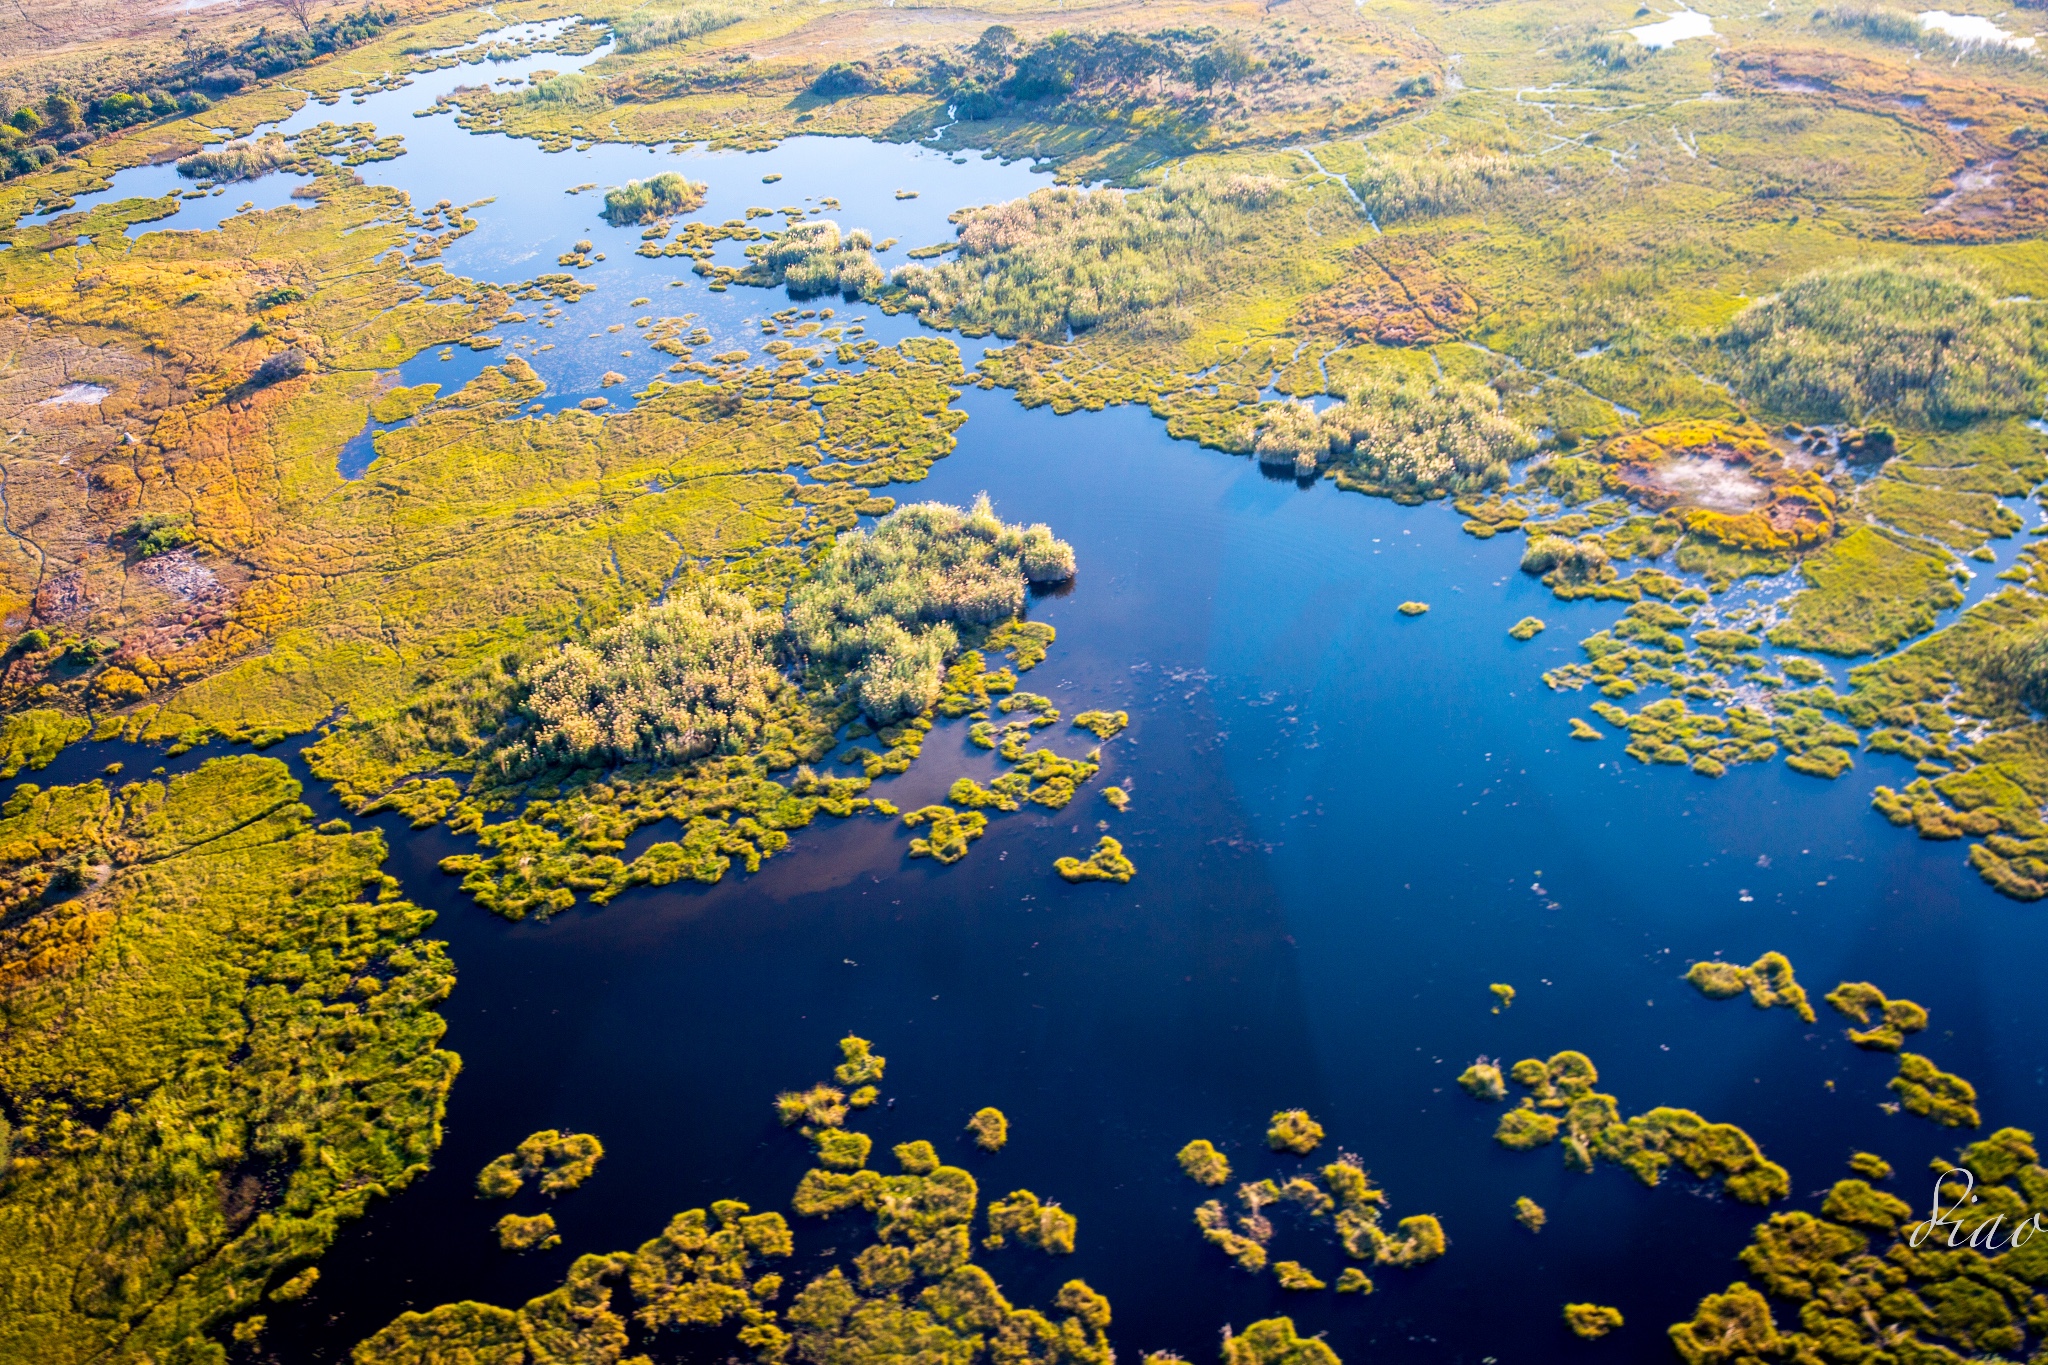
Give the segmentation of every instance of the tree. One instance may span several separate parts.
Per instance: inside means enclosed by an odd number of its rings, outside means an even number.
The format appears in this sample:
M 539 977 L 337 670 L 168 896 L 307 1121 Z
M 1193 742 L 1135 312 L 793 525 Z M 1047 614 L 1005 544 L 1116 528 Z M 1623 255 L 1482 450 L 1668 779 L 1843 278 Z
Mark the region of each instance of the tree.
M 272 0 L 275 4 L 299 23 L 304 31 L 310 36 L 311 30 L 311 15 L 315 0 Z

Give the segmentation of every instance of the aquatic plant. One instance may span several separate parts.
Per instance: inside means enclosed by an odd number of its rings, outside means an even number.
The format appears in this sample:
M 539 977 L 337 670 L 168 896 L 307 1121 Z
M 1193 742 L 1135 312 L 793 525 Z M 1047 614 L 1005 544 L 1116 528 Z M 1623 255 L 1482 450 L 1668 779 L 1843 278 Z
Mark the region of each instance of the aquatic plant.
M 819 1127 L 812 1134 L 818 1160 L 822 1166 L 835 1170 L 857 1170 L 865 1165 L 872 1148 L 872 1140 L 868 1135 L 832 1127 Z
M 1512 1150 L 1529 1150 L 1561 1139 L 1567 1165 L 1589 1173 L 1601 1159 L 1627 1168 L 1646 1185 L 1655 1186 L 1673 1161 L 1700 1179 L 1719 1179 L 1727 1192 L 1742 1202 L 1763 1204 L 1790 1194 L 1789 1173 L 1764 1157 L 1754 1140 L 1736 1125 L 1711 1123 L 1690 1110 L 1660 1107 L 1623 1120 L 1614 1097 L 1597 1091 L 1598 1071 L 1584 1054 L 1567 1050 L 1546 1060 L 1525 1059 L 1511 1068 L 1511 1079 L 1532 1092 L 1519 1107 L 1505 1113 L 1496 1128 L 1495 1139 Z
M 1547 1212 L 1532 1199 L 1526 1196 L 1519 1196 L 1515 1204 L 1515 1215 L 1516 1221 L 1533 1233 L 1541 1231 L 1547 1222 Z
M 1298 1262 L 1292 1261 L 1282 1261 L 1274 1264 L 1273 1270 L 1281 1289 L 1300 1291 L 1314 1291 L 1326 1288 L 1327 1284 Z
M 702 205 L 708 186 L 690 180 L 675 172 L 663 172 L 644 180 L 635 180 L 606 192 L 602 213 L 606 221 L 616 226 L 641 224 L 695 210 Z
M 1869 1024 L 1872 1009 L 1878 1013 L 1878 1023 L 1874 1028 L 1846 1030 L 1850 1041 L 1866 1049 L 1894 1052 L 1900 1051 L 1906 1034 L 1923 1030 L 1928 1022 L 1927 1011 L 1912 1000 L 1889 1000 L 1880 989 L 1867 982 L 1843 982 L 1824 999 L 1838 1011 L 1859 1024 Z
M 1512 1005 L 1516 995 L 1515 988 L 1511 985 L 1499 983 L 1489 984 L 1489 991 L 1495 997 L 1496 1003 L 1491 1012 L 1498 1014 Z
M 1402 614 L 1408 616 L 1419 616 L 1427 613 L 1430 609 L 1428 604 L 1418 601 L 1404 601 L 1398 605 L 1397 610 Z
M 480 1196 L 488 1198 L 504 1198 L 517 1194 L 527 1181 L 538 1177 L 540 1192 L 550 1195 L 576 1188 L 594 1172 L 596 1164 L 605 1154 L 601 1143 L 593 1135 L 541 1129 L 522 1141 L 513 1152 L 495 1158 L 480 1171 L 476 1184 Z
M 1873 1190 L 1862 1180 L 1844 1180 L 1830 1190 L 1819 1216 L 1802 1211 L 1780 1213 L 1754 1228 L 1741 1263 L 1769 1295 L 1794 1305 L 1793 1326 L 1780 1330 L 1766 1295 L 1744 1280 L 1702 1299 L 1693 1318 L 1670 1328 L 1671 1341 L 1689 1365 L 1753 1357 L 1797 1358 L 1802 1355 L 1885 1352 L 1901 1359 L 2027 1358 L 2042 1326 L 2028 1308 L 2034 1296 L 2028 1280 L 2038 1279 L 2031 1239 L 2014 1238 L 2002 1255 L 1985 1255 L 1985 1242 L 2048 1208 L 2048 1178 L 2029 1133 L 2008 1127 L 1961 1150 L 1958 1164 L 1936 1159 L 1937 1173 L 1968 1171 L 1976 1200 L 1966 1205 L 1959 1196 L 1965 1182 L 1955 1180 L 1955 1228 L 1913 1222 L 1906 1203 Z
M 1623 1314 L 1616 1308 L 1588 1303 L 1569 1303 L 1564 1306 L 1563 1313 L 1567 1325 L 1574 1334 L 1584 1340 L 1598 1340 L 1624 1325 Z
M 1008 1120 L 1001 1110 L 991 1107 L 985 1107 L 975 1112 L 966 1127 L 974 1136 L 976 1144 L 984 1151 L 993 1152 L 1001 1150 L 1008 1141 Z
M 1122 732 L 1129 724 L 1128 712 L 1122 711 L 1087 710 L 1076 715 L 1072 723 L 1075 727 L 1087 730 L 1099 741 L 1105 741 Z
M 971 843 L 986 832 L 987 817 L 977 810 L 957 811 L 948 806 L 934 805 L 905 813 L 902 818 L 903 824 L 910 827 L 930 824 L 928 835 L 911 839 L 907 854 L 912 857 L 930 856 L 942 864 L 951 864 L 965 857 Z
M 866 1086 L 883 1079 L 887 1059 L 874 1053 L 868 1040 L 850 1034 L 840 1040 L 842 1060 L 834 1071 L 834 1081 L 843 1086 Z
M 1063 857 L 1056 860 L 1055 869 L 1062 878 L 1070 882 L 1095 881 L 1113 881 L 1126 884 L 1135 874 L 1135 866 L 1123 853 L 1122 843 L 1107 835 L 1100 838 L 1094 852 L 1085 860 Z
M 1458 1084 L 1475 1098 L 1488 1101 L 1497 1101 L 1505 1098 L 1507 1092 L 1500 1067 L 1489 1059 L 1482 1057 L 1466 1069 L 1458 1078 Z
M 1272 1116 L 1267 1134 L 1268 1143 L 1273 1150 L 1305 1155 L 1321 1144 L 1325 1131 L 1303 1109 L 1278 1111 Z
M 1259 1237 L 1248 1235 L 1234 1229 L 1221 1201 L 1210 1200 L 1197 1207 L 1194 1218 L 1206 1241 L 1220 1248 L 1242 1269 L 1255 1274 L 1264 1271 L 1267 1259 L 1265 1246 Z
M 1561 1122 L 1557 1116 L 1526 1107 L 1520 1107 L 1504 1113 L 1496 1128 L 1495 1139 L 1510 1150 L 1529 1150 L 1555 1141 Z
M 1221 1186 L 1230 1179 L 1231 1169 L 1227 1159 L 1208 1139 L 1195 1139 L 1182 1148 L 1176 1156 L 1183 1172 L 1198 1183 L 1209 1186 Z
M 1867 1179 L 1877 1180 L 1888 1179 L 1892 1176 L 1893 1170 L 1889 1163 L 1876 1154 L 1865 1152 L 1858 1152 L 1851 1155 L 1849 1162 L 1851 1170 Z
M 1508 483 L 1510 463 L 1534 452 L 1536 439 L 1517 422 L 1501 412 L 1497 396 L 1481 386 L 1453 381 L 1430 383 L 1418 378 L 1372 374 L 1343 392 L 1343 401 L 1325 410 L 1318 419 L 1339 488 L 1411 499 L 1453 493 L 1475 493 Z
M 1723 999 L 1747 992 L 1758 1009 L 1780 1006 L 1792 1009 L 1807 1024 L 1815 1023 L 1816 1015 L 1803 988 L 1797 983 L 1789 959 L 1773 950 L 1764 954 L 1747 967 L 1716 961 L 1698 961 L 1688 971 L 1686 980 L 1711 999 Z
M 844 1123 L 846 1116 L 845 1094 L 840 1090 L 821 1082 L 803 1091 L 789 1091 L 778 1094 L 774 1102 L 777 1115 L 783 1126 L 806 1125 L 813 1127 L 837 1127 Z
M 1131 799 L 1128 793 L 1121 786 L 1108 786 L 1103 789 L 1102 796 L 1112 807 L 1120 813 L 1128 809 Z
M 224 184 L 259 178 L 283 166 L 294 158 L 294 149 L 283 135 L 271 133 L 249 141 L 230 142 L 217 149 L 203 150 L 178 160 L 176 170 L 181 177 Z
M 1013 1191 L 1008 1199 L 991 1201 L 987 1210 L 989 1232 L 982 1244 L 989 1249 L 1001 1249 L 1012 1236 L 1025 1245 L 1053 1254 L 1071 1254 L 1074 1250 L 1077 1220 L 1057 1204 L 1042 1204 L 1032 1191 Z
M 1298 1334 L 1291 1318 L 1279 1317 L 1251 1323 L 1242 1334 L 1235 1334 L 1226 1326 L 1223 1335 L 1222 1355 L 1223 1365 L 1342 1365 L 1340 1358 L 1320 1337 L 1301 1338 Z
M 1346 1267 L 1340 1272 L 1335 1284 L 1335 1292 L 1369 1295 L 1376 1291 L 1371 1279 L 1358 1267 Z
M 1073 551 L 1041 525 L 1017 528 L 998 521 L 984 495 L 966 512 L 932 502 L 899 507 L 870 531 L 858 530 L 839 536 L 812 578 L 791 596 L 790 626 L 798 646 L 812 659 L 844 666 L 862 706 L 884 724 L 924 710 L 940 697 L 944 662 L 960 649 L 959 629 L 988 630 L 1020 614 L 1028 583 L 1060 581 L 1073 575 Z
M 1525 616 L 1508 629 L 1509 636 L 1518 641 L 1527 641 L 1546 629 L 1546 624 L 1539 618 L 1532 616 Z
M 508 1213 L 493 1227 L 501 1249 L 509 1251 L 549 1250 L 561 1245 L 561 1238 L 556 1232 L 556 1224 L 551 1214 L 544 1212 L 531 1218 Z
M 1981 1121 L 1976 1105 L 1976 1095 L 1973 1085 L 1959 1076 L 1941 1071 L 1926 1056 L 1902 1051 L 1899 1055 L 1899 1072 L 1888 1085 L 1906 1110 L 1948 1127 L 1977 1127 Z

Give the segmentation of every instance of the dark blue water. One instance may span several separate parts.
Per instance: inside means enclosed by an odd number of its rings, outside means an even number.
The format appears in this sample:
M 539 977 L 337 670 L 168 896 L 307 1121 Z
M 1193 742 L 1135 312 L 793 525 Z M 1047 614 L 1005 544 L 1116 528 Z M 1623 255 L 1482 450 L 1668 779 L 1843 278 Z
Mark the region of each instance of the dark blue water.
M 1956 1136 L 1879 1108 L 1892 1065 L 1784 1012 L 1703 1000 L 1679 979 L 1691 959 L 1786 951 L 1812 992 L 1865 977 L 1933 1011 L 1921 1049 L 1977 1083 L 1987 1123 L 2048 1127 L 2044 915 L 1984 889 L 1955 845 L 1902 836 L 1868 809 L 1871 786 L 1910 779 L 1906 766 L 1872 755 L 1833 785 L 1763 764 L 1711 781 L 1566 738 L 1591 696 L 1549 693 L 1539 679 L 1618 613 L 1612 605 L 1559 603 L 1516 569 L 1517 539 L 1472 540 L 1442 504 L 1411 509 L 1265 476 L 1252 464 L 1174 442 L 1142 411 L 1056 417 L 971 391 L 959 450 L 904 496 L 963 502 L 986 489 L 1006 519 L 1048 522 L 1077 547 L 1078 581 L 1032 607 L 1061 637 L 1027 684 L 1065 709 L 1126 708 L 1132 729 L 1104 746 L 1105 771 L 1066 812 L 1004 815 L 955 869 L 905 859 L 906 831 L 886 822 L 822 823 L 754 878 L 632 895 L 543 924 L 504 925 L 466 902 L 436 865 L 461 842 L 383 819 L 408 894 L 438 909 L 462 983 L 445 1008 L 463 1066 L 435 1171 L 343 1233 L 307 1303 L 273 1311 L 268 1345 L 287 1361 L 334 1360 L 401 1310 L 471 1297 L 509 1305 L 556 1285 L 573 1254 L 634 1247 L 679 1210 L 726 1196 L 784 1208 L 808 1149 L 772 1122 L 771 1095 L 825 1077 L 847 1029 L 876 1040 L 896 1105 L 863 1123 L 883 1143 L 931 1136 L 993 1196 L 1028 1187 L 1079 1215 L 1080 1251 L 1056 1262 L 1020 1249 L 987 1258 L 1013 1298 L 1042 1305 L 1073 1274 L 1112 1297 L 1118 1348 L 1213 1359 L 1218 1329 L 1284 1311 L 1353 1360 L 1547 1362 L 1583 1352 L 1558 1319 L 1567 1299 L 1618 1305 L 1630 1359 L 1665 1359 L 1662 1329 L 1730 1280 L 1755 1213 L 1676 1179 L 1650 1191 L 1619 1170 L 1567 1173 L 1557 1149 L 1512 1155 L 1489 1140 L 1498 1110 L 1465 1098 L 1453 1079 L 1471 1059 L 1588 1051 L 1628 1114 L 1671 1103 L 1747 1127 L 1811 1203 L 1859 1148 L 1889 1157 L 1917 1204 L 1919 1171 Z M 837 220 L 915 245 L 945 238 L 951 209 L 1031 189 L 1026 169 L 874 143 L 802 139 L 760 155 L 606 147 L 548 158 L 532 145 L 408 116 L 462 67 L 346 110 L 307 110 L 290 127 L 345 113 L 406 134 L 408 156 L 362 169 L 425 203 L 495 197 L 443 264 L 504 283 L 542 273 L 580 236 L 608 254 L 583 276 L 602 287 L 551 328 L 501 329 L 567 403 L 618 367 L 638 385 L 659 368 L 611 323 L 694 310 L 724 344 L 759 345 L 759 321 L 791 301 L 749 290 L 712 294 L 675 259 L 648 262 L 571 187 L 677 167 L 713 186 L 704 219 L 838 196 Z M 1194 1136 L 1216 1140 L 1246 1179 L 1290 1169 L 1263 1151 L 1267 1115 L 1305 1105 L 1390 1193 L 1392 1215 L 1439 1214 L 1452 1249 L 1425 1269 L 1379 1271 L 1369 1300 L 1291 1293 L 1233 1270 L 1191 1224 L 1204 1192 L 1180 1176 L 1172 1154 Z M 498 1252 L 470 1183 L 481 1164 L 541 1126 L 595 1131 L 610 1151 L 596 1179 L 554 1205 L 564 1249 L 520 1258 Z M 907 809 L 995 766 L 956 722 L 940 726 L 916 770 L 877 789 Z M 1069 887 L 1052 859 L 1089 850 L 1101 821 L 1140 868 L 1131 885 Z M 1283 1214 L 1273 1251 L 1333 1280 L 1342 1256 Z M 799 1277 L 865 1241 L 847 1225 L 799 1223 Z M 989 1103 L 1011 1116 L 1011 1146 L 991 1158 L 957 1140 L 967 1115 Z M 410 360 L 400 378 L 454 388 L 499 354 Z M 821 299 L 880 338 L 913 325 Z M 36 780 L 88 775 L 113 750 L 88 749 Z M 1518 1194 L 1550 1210 L 1540 1237 L 1511 1221 Z M 1526 613 L 1552 628 L 1524 645 L 1504 633 Z M 1120 816 L 1097 795 L 1112 780 L 1135 798 Z M 1490 1014 L 1494 981 L 1518 987 L 1511 1010 Z M 1090 747 L 1065 726 L 1046 733 L 1069 754 Z M 359 475 L 375 452 L 359 438 L 344 457 Z
M 1082 569 L 1072 591 L 1034 604 L 1060 640 L 1028 684 L 1065 708 L 1127 708 L 1133 727 L 1105 747 L 1105 774 L 1135 797 L 1120 817 L 1090 792 L 1061 814 L 1003 816 L 955 869 L 904 859 L 904 833 L 878 822 L 821 825 L 760 873 L 713 888 L 639 893 L 544 924 L 502 925 L 464 903 L 433 865 L 455 842 L 390 824 L 407 889 L 439 905 L 463 982 L 446 1008 L 464 1065 L 436 1172 L 344 1234 L 306 1311 L 273 1318 L 289 1358 L 326 1359 L 403 1308 L 469 1297 L 513 1304 L 556 1283 L 571 1254 L 636 1246 L 677 1210 L 727 1196 L 784 1207 L 808 1148 L 771 1119 L 771 1094 L 824 1076 L 846 1029 L 876 1040 L 897 1105 L 865 1125 L 884 1143 L 928 1135 L 996 1195 L 1028 1187 L 1079 1215 L 1080 1251 L 1068 1260 L 1007 1251 L 989 1259 L 1014 1297 L 1041 1302 L 1075 1273 L 1112 1297 L 1119 1347 L 1210 1358 L 1219 1327 L 1285 1311 L 1351 1359 L 1544 1361 L 1582 1350 L 1557 1319 L 1567 1299 L 1621 1307 L 1630 1358 L 1662 1359 L 1661 1329 L 1730 1280 L 1755 1212 L 1675 1179 L 1652 1191 L 1617 1169 L 1568 1173 L 1556 1148 L 1513 1155 L 1489 1139 L 1497 1113 L 1452 1084 L 1471 1059 L 1588 1051 L 1627 1113 L 1674 1104 L 1747 1127 L 1810 1203 L 1860 1147 L 1892 1159 L 1917 1203 L 1917 1171 L 1956 1140 L 1923 1120 L 1882 1113 L 1891 1064 L 1785 1012 L 1704 1000 L 1679 979 L 1691 958 L 1787 952 L 1812 990 L 1866 977 L 1933 1010 L 1923 1050 L 1978 1083 L 1988 1123 L 2048 1123 L 2042 1000 L 2029 968 L 2048 948 L 2042 915 L 1983 889 L 1955 845 L 1903 837 L 1867 809 L 1870 786 L 1909 775 L 1873 757 L 1833 785 L 1764 765 L 1713 782 L 1564 737 L 1575 704 L 1537 681 L 1613 609 L 1557 602 L 1514 570 L 1514 545 L 1471 540 L 1442 505 L 1415 509 L 1266 478 L 1251 464 L 1173 442 L 1142 412 L 1063 419 L 971 392 L 961 447 L 914 493 L 959 502 L 987 489 L 1005 518 L 1049 521 L 1075 544 Z M 1302 1104 L 1390 1191 L 1393 1214 L 1438 1213 L 1452 1240 L 1447 1258 L 1417 1271 L 1379 1270 L 1371 1299 L 1290 1293 L 1231 1269 L 1190 1222 L 1203 1192 L 1179 1175 L 1172 1154 L 1196 1135 L 1220 1143 L 1246 1178 L 1292 1166 L 1262 1151 L 1265 1118 Z M 491 1247 L 498 1206 L 471 1197 L 473 1172 L 536 1127 L 596 1131 L 611 1153 L 593 1183 L 556 1203 L 564 1251 L 514 1259 Z M 907 808 L 990 766 L 958 722 L 940 726 L 917 769 L 879 789 Z M 1104 818 L 1140 868 L 1129 887 L 1064 885 L 1050 862 L 1090 846 Z M 1327 1239 L 1282 1220 L 1273 1250 L 1332 1279 L 1344 1261 Z M 954 1137 L 983 1103 L 1009 1113 L 1011 1146 L 984 1157 Z M 799 1222 L 800 1263 L 863 1244 L 854 1228 Z M 1551 1212 L 1540 1237 L 1511 1221 L 1523 1193 Z M 1552 629 L 1524 646 L 1504 630 L 1529 612 Z M 1519 988 L 1511 1010 L 1490 1014 L 1492 981 Z M 1420 620 L 1394 613 L 1410 597 L 1433 604 Z

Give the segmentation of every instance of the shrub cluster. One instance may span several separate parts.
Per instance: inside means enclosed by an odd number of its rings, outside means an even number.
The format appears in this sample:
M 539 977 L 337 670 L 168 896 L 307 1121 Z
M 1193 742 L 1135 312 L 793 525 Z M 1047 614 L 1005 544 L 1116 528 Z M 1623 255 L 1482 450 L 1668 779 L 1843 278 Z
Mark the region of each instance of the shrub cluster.
M 707 188 L 704 184 L 691 181 L 677 172 L 663 172 L 645 180 L 635 180 L 606 192 L 602 216 L 615 226 L 641 224 L 693 210 L 702 205 Z
M 874 529 L 841 536 L 813 579 L 791 596 L 791 630 L 798 648 L 813 661 L 847 667 L 864 709 L 884 723 L 920 712 L 935 702 L 943 684 L 944 662 L 961 649 L 959 628 L 984 629 L 1017 615 L 1023 607 L 1028 583 L 1058 583 L 1074 574 L 1073 550 L 1042 525 L 1006 526 L 993 514 L 985 494 L 966 512 L 937 503 L 912 504 L 890 514 Z
M 1952 424 L 2031 409 L 2043 372 L 2023 311 L 1998 302 L 1976 279 L 1950 266 L 1929 261 L 1867 262 L 1808 274 L 1738 314 L 1721 338 L 1722 350 L 1741 390 L 1776 413 L 1809 421 L 1865 421 L 1882 415 L 1921 425 Z

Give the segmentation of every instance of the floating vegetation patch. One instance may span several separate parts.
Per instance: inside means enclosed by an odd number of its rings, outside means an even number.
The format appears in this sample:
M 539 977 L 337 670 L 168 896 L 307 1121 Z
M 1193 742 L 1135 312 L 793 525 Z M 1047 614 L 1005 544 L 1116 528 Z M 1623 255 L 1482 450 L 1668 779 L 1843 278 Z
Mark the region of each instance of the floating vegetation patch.
M 1783 954 L 1773 951 L 1764 954 L 1748 966 L 1715 961 L 1698 961 L 1687 971 L 1686 980 L 1710 999 L 1728 999 L 1746 992 L 1758 1008 L 1784 1007 L 1793 1010 L 1804 1023 L 1811 1024 L 1817 1019 L 1805 990 L 1797 983 L 1791 962 Z M 1829 1003 L 1836 1004 L 1835 995 L 1829 995 Z
M 1624 1323 L 1623 1314 L 1616 1308 L 1588 1303 L 1567 1303 L 1563 1311 L 1566 1324 L 1575 1335 L 1585 1340 L 1597 1340 L 1622 1327 Z
M 536 1132 L 520 1143 L 514 1152 L 497 1157 L 483 1168 L 476 1181 L 479 1194 L 488 1198 L 506 1198 L 519 1193 L 526 1181 L 537 1179 L 540 1193 L 550 1195 L 578 1188 L 593 1172 L 605 1153 L 600 1141 L 590 1134 L 575 1133 L 563 1134 L 551 1129 Z
M 1513 1066 L 1509 1078 L 1532 1093 L 1500 1119 L 1495 1139 L 1512 1150 L 1529 1150 L 1562 1139 L 1567 1165 L 1590 1173 L 1596 1160 L 1610 1161 L 1632 1171 L 1644 1184 L 1654 1186 L 1674 1162 L 1699 1179 L 1719 1181 L 1729 1194 L 1746 1203 L 1762 1204 L 1788 1196 L 1791 1184 L 1786 1170 L 1765 1158 L 1750 1135 L 1732 1124 L 1713 1124 L 1690 1110 L 1660 1107 L 1624 1121 L 1613 1096 L 1597 1092 L 1598 1071 L 1584 1054 L 1567 1050 L 1546 1060 L 1526 1059 Z
M 1875 986 L 1866 982 L 1843 982 L 1825 997 L 1827 1003 L 1859 1025 L 1872 1025 L 1875 1014 L 1875 1026 L 1846 1030 L 1850 1042 L 1873 1051 L 1899 1052 L 1907 1034 L 1924 1030 L 1928 1021 L 1928 1012 L 1912 1000 L 1890 1000 Z
M 1194 1218 L 1206 1241 L 1224 1251 L 1242 1269 L 1256 1274 L 1264 1271 L 1275 1228 L 1267 1209 L 1291 1206 L 1311 1225 L 1326 1223 L 1348 1258 L 1399 1268 L 1420 1265 L 1443 1255 L 1448 1245 L 1442 1227 L 1433 1215 L 1416 1215 L 1402 1219 L 1392 1233 L 1381 1226 L 1387 1200 L 1353 1157 L 1345 1156 L 1321 1169 L 1321 1183 L 1311 1174 L 1294 1174 L 1283 1181 L 1270 1178 L 1239 1185 L 1236 1200 L 1242 1211 L 1234 1220 L 1222 1200 L 1211 1200 L 1198 1207 Z M 1283 1288 L 1307 1291 L 1325 1287 L 1325 1282 L 1299 1261 L 1280 1261 L 1272 1267 Z M 1227 1163 L 1218 1180 L 1211 1182 L 1203 1176 L 1218 1173 L 1207 1158 L 1215 1153 L 1197 1151 L 1193 1143 L 1181 1153 L 1183 1169 L 1202 1183 L 1219 1183 L 1228 1178 Z M 1339 1292 L 1371 1292 L 1371 1283 L 1357 1267 L 1348 1267 L 1336 1279 Z
M 606 192 L 602 214 L 606 221 L 616 226 L 641 224 L 692 211 L 701 206 L 707 189 L 704 184 L 690 181 L 677 172 L 663 172 L 644 180 L 635 180 Z
M 1106 834 L 1099 841 L 1093 853 L 1085 860 L 1065 856 L 1055 861 L 1055 869 L 1061 877 L 1070 882 L 1101 881 L 1129 882 L 1136 873 L 1135 865 L 1123 852 L 1123 844 Z

